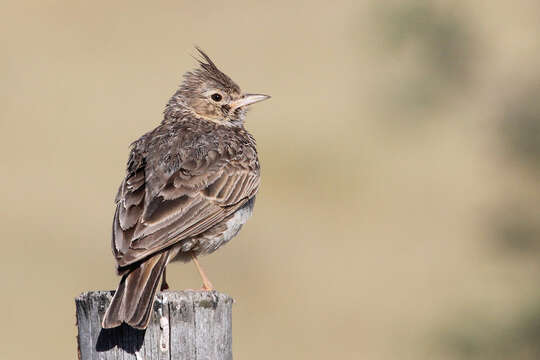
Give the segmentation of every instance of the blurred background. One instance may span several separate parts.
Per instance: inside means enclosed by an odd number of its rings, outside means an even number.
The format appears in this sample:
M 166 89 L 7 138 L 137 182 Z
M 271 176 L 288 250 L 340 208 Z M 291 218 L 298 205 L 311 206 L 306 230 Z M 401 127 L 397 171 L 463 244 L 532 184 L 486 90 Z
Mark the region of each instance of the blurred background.
M 180 82 L 182 73 L 196 66 L 193 45 L 199 45 L 246 91 L 272 94 L 272 100 L 252 107 L 246 126 L 257 139 L 263 170 L 263 181 L 254 215 L 236 239 L 213 255 L 201 260 L 217 289 L 234 296 L 234 353 L 236 359 L 538 359 L 540 355 L 540 93 L 540 2 L 521 0 L 509 2 L 433 1 L 190 2 L 78 1 L 4 2 L 0 34 L 1 48 L 0 125 L 2 161 L 1 198 L 2 277 L 0 359 L 60 359 L 76 357 L 75 296 L 86 290 L 115 288 L 118 282 L 109 245 L 114 195 L 124 174 L 129 144 L 161 121 L 163 107 Z M 167 274 L 173 289 L 200 287 L 200 280 L 193 265 L 172 264 Z

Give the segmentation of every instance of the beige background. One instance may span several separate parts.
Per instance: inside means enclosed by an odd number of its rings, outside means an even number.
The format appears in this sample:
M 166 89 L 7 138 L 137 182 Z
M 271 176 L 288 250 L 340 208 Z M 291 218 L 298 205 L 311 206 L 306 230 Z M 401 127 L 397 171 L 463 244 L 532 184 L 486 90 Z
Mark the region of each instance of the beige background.
M 272 100 L 253 106 L 246 125 L 258 141 L 263 169 L 263 182 L 253 218 L 231 244 L 202 261 L 217 289 L 234 296 L 234 351 L 236 359 L 531 359 L 540 357 L 540 292 L 538 288 L 540 249 L 540 68 L 540 5 L 537 1 L 487 2 L 459 1 L 370 1 L 251 2 L 217 1 L 191 2 L 28 1 L 3 3 L 0 27 L 0 124 L 2 161 L 0 234 L 2 238 L 0 359 L 67 359 L 76 357 L 74 297 L 84 290 L 116 288 L 117 279 L 109 246 L 114 194 L 123 175 L 130 142 L 159 123 L 164 105 L 176 88 L 183 72 L 195 67 L 193 44 L 199 45 L 246 91 L 272 94 Z M 193 265 L 172 264 L 168 272 L 173 289 L 199 287 L 200 281 Z

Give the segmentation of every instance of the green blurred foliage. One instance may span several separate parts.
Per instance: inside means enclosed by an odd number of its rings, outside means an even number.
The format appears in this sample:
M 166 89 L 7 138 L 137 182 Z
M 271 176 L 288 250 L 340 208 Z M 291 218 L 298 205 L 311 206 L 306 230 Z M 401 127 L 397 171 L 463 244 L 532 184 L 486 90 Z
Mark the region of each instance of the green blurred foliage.
M 464 90 L 471 81 L 479 44 L 466 17 L 458 10 L 439 6 L 435 3 L 423 0 L 400 2 L 386 2 L 377 4 L 376 23 L 382 34 L 384 56 L 397 59 L 409 56 L 409 52 L 413 53 L 413 64 L 403 62 L 404 70 L 384 95 L 386 100 L 391 99 L 400 109 L 410 111 L 423 111 L 443 104 Z
M 540 316 L 540 298 L 538 304 L 524 309 L 512 320 L 501 324 L 487 320 L 478 320 L 473 323 L 468 319 L 464 319 L 461 324 L 455 326 L 442 336 L 447 350 L 454 359 L 469 360 L 504 360 L 508 359 L 523 360 L 532 360 L 540 357 Z
M 518 95 L 509 100 L 502 117 L 500 134 L 509 154 L 513 156 L 525 166 L 534 171 L 540 176 L 540 79 L 532 85 L 527 85 L 522 89 L 518 89 Z
M 514 204 L 508 204 L 493 218 L 493 231 L 495 240 L 497 241 L 501 251 L 507 256 L 514 254 L 519 255 L 533 256 L 540 259 L 540 213 L 534 208 L 521 206 Z

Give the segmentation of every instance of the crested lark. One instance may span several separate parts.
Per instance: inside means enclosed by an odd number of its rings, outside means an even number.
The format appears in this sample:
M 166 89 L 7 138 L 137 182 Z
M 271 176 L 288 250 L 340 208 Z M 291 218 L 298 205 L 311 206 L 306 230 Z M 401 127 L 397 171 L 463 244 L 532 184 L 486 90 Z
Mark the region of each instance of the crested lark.
M 172 260 L 194 261 L 202 277 L 205 291 L 213 288 L 197 261 L 197 256 L 211 253 L 233 238 L 251 215 L 260 182 L 260 170 L 254 138 L 243 128 L 247 105 L 267 99 L 267 95 L 242 93 L 238 85 L 222 72 L 203 51 L 197 49 L 202 57 L 199 68 L 185 74 L 183 83 L 167 104 L 161 124 L 132 143 L 127 168 L 127 173 L 118 190 L 112 233 L 112 247 L 121 281 L 103 320 L 103 328 L 111 328 L 126 323 L 135 328 L 143 329 L 147 327 L 155 294 L 160 283 L 162 289 L 167 288 L 165 280 L 165 267 Z

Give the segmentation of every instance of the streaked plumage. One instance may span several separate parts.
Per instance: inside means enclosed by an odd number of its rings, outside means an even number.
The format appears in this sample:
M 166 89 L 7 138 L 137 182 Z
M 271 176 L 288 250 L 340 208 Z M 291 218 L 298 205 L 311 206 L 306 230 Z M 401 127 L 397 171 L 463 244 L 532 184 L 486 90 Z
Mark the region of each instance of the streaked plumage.
M 167 104 L 164 119 L 160 125 L 137 140 L 132 145 L 127 166 L 127 175 L 121 184 L 116 197 L 117 206 L 113 222 L 112 247 L 122 279 L 103 321 L 103 328 L 115 327 L 124 322 L 135 328 L 146 328 L 154 296 L 166 265 L 174 259 L 188 261 L 193 256 L 211 253 L 235 236 L 251 214 L 260 182 L 260 170 L 254 138 L 244 129 L 245 106 L 268 97 L 261 95 L 242 95 L 238 86 L 228 76 L 221 72 L 205 54 L 199 50 L 204 59 L 200 68 L 185 75 L 183 84 Z

